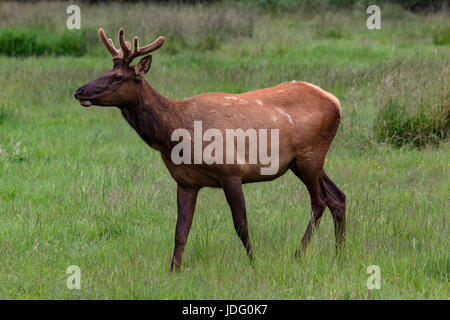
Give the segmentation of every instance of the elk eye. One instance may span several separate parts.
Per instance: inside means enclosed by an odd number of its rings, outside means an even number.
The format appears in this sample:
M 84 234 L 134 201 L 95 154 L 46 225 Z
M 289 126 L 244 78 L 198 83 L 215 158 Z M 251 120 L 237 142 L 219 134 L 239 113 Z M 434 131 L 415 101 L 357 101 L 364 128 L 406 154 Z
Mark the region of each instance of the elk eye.
M 112 80 L 113 82 L 117 82 L 121 80 L 123 78 L 120 76 L 115 76 Z

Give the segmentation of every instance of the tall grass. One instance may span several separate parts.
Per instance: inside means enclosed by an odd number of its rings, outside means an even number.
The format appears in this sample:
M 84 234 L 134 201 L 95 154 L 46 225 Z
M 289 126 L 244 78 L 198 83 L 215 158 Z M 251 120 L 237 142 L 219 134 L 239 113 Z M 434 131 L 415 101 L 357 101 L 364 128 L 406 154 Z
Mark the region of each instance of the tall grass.
M 404 146 L 422 148 L 428 145 L 439 146 L 441 141 L 448 140 L 450 132 L 450 105 L 448 85 L 450 78 L 449 69 L 446 63 L 442 64 L 416 63 L 413 68 L 409 63 L 400 62 L 396 67 L 383 77 L 382 82 L 383 94 L 379 100 L 380 108 L 374 120 L 374 136 L 377 141 L 390 143 L 397 147 Z M 427 72 L 433 73 L 434 77 L 430 78 L 422 76 Z
M 396 100 L 390 99 L 380 111 L 375 123 L 376 137 L 379 141 L 388 142 L 398 147 L 408 145 L 414 147 L 421 148 L 430 145 L 439 146 L 440 141 L 448 139 L 450 135 L 450 106 L 449 95 L 445 96 L 441 95 L 436 105 L 421 105 L 411 114 L 409 106 L 402 105 Z

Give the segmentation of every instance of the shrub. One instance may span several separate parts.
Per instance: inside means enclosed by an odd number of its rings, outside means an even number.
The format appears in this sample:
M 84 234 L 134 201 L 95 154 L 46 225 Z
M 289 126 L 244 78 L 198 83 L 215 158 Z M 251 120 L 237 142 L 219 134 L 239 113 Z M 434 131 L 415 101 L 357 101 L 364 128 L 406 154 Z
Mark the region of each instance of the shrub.
M 339 39 L 343 38 L 344 34 L 343 33 L 339 28 L 331 27 L 329 28 L 319 28 L 317 32 L 317 33 L 320 37 L 334 39 Z
M 53 55 L 71 55 L 78 56 L 83 55 L 86 51 L 86 45 L 84 39 L 85 31 L 73 30 L 74 31 L 67 30 L 61 34 L 52 33 L 41 29 L 13 28 L 4 28 L 0 30 L 0 54 L 12 56 L 30 56 Z
M 289 10 L 298 6 L 304 5 L 312 7 L 329 8 L 350 8 L 358 4 L 362 4 L 366 6 L 373 4 L 382 5 L 389 3 L 394 3 L 400 5 L 406 9 L 414 11 L 429 10 L 439 10 L 443 8 L 445 1 L 441 0 L 392 0 L 388 1 L 378 0 L 245 0 L 247 1 L 239 0 L 233 0 L 237 2 L 244 2 L 257 7 L 272 9 L 285 9 Z
M 392 0 L 392 2 L 397 3 L 403 6 L 404 8 L 415 11 L 426 10 L 438 10 L 442 9 L 443 6 L 445 1 L 441 0 Z
M 408 145 L 417 148 L 421 148 L 429 144 L 438 146 L 440 141 L 449 138 L 450 128 L 450 113 L 449 96 L 443 94 L 435 105 L 431 106 L 420 105 L 414 112 L 408 112 L 407 106 L 399 103 L 395 98 L 389 99 L 382 109 L 381 109 L 375 122 L 375 134 L 378 141 L 388 142 L 398 147 Z
M 211 50 L 215 50 L 220 48 L 223 40 L 219 33 L 209 33 L 200 37 L 197 41 L 197 50 L 204 51 Z
M 436 45 L 443 45 L 450 44 L 450 28 L 439 28 L 433 31 L 433 43 Z

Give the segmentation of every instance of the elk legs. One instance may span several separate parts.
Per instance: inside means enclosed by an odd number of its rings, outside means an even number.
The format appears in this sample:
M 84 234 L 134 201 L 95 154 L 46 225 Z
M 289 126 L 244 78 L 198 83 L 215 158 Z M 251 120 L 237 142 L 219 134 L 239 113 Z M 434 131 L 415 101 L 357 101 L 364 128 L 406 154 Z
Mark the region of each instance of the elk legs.
M 318 227 L 323 213 L 327 205 L 332 214 L 335 228 L 336 242 L 336 249 L 343 248 L 345 227 L 345 195 L 328 177 L 322 169 L 319 170 L 306 167 L 300 167 L 297 163 L 290 168 L 298 178 L 299 177 L 306 186 L 310 195 L 311 201 L 311 217 L 302 240 L 302 252 L 306 253 L 307 248 L 313 234 Z M 296 251 L 296 256 L 298 256 L 300 252 Z
M 179 271 L 181 268 L 182 256 L 188 236 L 190 228 L 192 223 L 198 191 L 198 189 L 189 187 L 184 187 L 178 184 L 177 189 L 177 202 L 178 214 L 176 226 L 175 237 L 175 244 L 171 266 L 169 271 Z
M 239 177 L 230 178 L 222 182 L 222 187 L 224 191 L 226 198 L 231 210 L 233 219 L 234 227 L 246 250 L 251 262 L 253 261 L 252 249 L 249 237 L 247 220 L 246 216 L 246 212 L 245 201 L 242 189 L 242 183 Z

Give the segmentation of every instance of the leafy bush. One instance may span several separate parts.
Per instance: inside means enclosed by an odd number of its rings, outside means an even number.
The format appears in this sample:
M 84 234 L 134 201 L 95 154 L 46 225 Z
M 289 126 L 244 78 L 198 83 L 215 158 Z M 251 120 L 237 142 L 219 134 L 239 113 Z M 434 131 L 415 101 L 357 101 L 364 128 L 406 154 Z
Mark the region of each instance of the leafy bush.
M 287 10 L 285 9 L 290 9 L 298 5 L 300 1 L 296 0 L 251 0 L 247 2 L 252 6 L 273 10 L 278 9 L 282 9 Z
M 312 7 L 316 7 L 327 8 L 332 7 L 345 8 L 349 8 L 357 4 L 362 4 L 367 6 L 371 4 L 383 5 L 389 3 L 393 3 L 398 4 L 407 9 L 415 11 L 426 10 L 437 10 L 442 9 L 444 2 L 443 0 L 392 0 L 388 1 L 378 0 L 244 0 L 234 0 L 236 1 L 249 3 L 254 6 L 271 9 L 291 9 L 295 7 L 304 5 Z
M 439 10 L 443 7 L 445 1 L 443 0 L 392 0 L 392 2 L 397 3 L 401 5 L 405 8 L 410 10 L 417 11 L 426 9 Z
M 437 45 L 441 45 L 450 44 L 450 28 L 439 28 L 433 31 L 433 43 Z
M 446 96 L 442 95 L 435 106 L 419 106 L 415 112 L 407 112 L 407 106 L 401 104 L 393 98 L 389 99 L 380 112 L 375 123 L 375 134 L 378 141 L 388 142 L 398 147 L 408 145 L 417 148 L 421 148 L 428 144 L 435 145 L 439 145 L 440 140 L 449 139 L 450 127 L 450 110 L 449 97 L 448 94 Z
M 67 30 L 61 34 L 52 33 L 41 29 L 13 28 L 4 28 L 0 30 L 0 54 L 12 56 L 29 56 L 52 55 L 68 55 L 81 56 L 87 51 L 84 39 L 85 31 L 73 30 Z
M 339 28 L 334 27 L 331 27 L 327 28 L 319 28 L 317 32 L 317 33 L 320 37 L 334 39 L 339 39 L 343 38 L 344 34 L 343 33 Z

